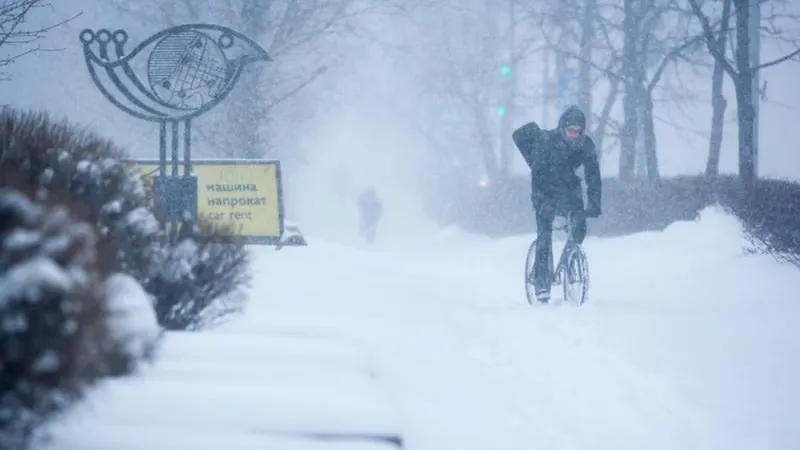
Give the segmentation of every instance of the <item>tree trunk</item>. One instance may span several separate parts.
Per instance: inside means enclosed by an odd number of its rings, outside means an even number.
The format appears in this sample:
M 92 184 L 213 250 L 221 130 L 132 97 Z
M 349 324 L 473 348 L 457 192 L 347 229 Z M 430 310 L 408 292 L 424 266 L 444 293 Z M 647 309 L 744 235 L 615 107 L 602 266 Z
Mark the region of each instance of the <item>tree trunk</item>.
M 625 31 L 623 51 L 622 71 L 624 86 L 624 120 L 620 140 L 619 174 L 619 178 L 623 180 L 632 180 L 635 176 L 636 146 L 638 132 L 637 115 L 637 90 L 636 86 L 637 68 L 637 42 L 638 38 L 636 14 L 634 6 L 635 0 L 624 0 L 624 14 L 623 27 Z
M 585 113 L 587 117 L 586 130 L 592 130 L 592 91 L 591 68 L 592 48 L 594 33 L 594 23 L 596 11 L 596 0 L 583 0 L 583 13 L 581 23 L 579 77 L 578 105 Z
M 542 53 L 543 57 L 543 65 L 542 63 L 543 71 L 542 75 L 543 77 L 543 84 L 544 88 L 542 89 L 543 93 L 542 98 L 542 126 L 547 126 L 550 120 L 549 113 L 552 99 L 553 85 L 553 81 L 550 72 L 550 52 L 548 49 L 544 49 Z
M 641 179 L 650 179 L 648 160 L 650 151 L 646 134 L 646 130 L 648 126 L 648 118 L 652 120 L 652 110 L 648 110 L 648 100 L 650 97 L 650 93 L 645 85 L 646 77 L 645 56 L 648 49 L 646 45 L 641 46 L 637 45 L 637 60 L 634 83 L 634 89 L 636 101 L 636 122 L 637 126 L 635 168 L 636 176 Z M 655 155 L 655 147 L 651 150 Z M 655 139 L 651 142 L 655 146 Z M 641 19 L 640 15 L 637 19 Z
M 724 67 L 717 58 L 715 58 L 712 79 L 712 106 L 713 110 L 709 146 L 709 151 L 705 173 L 706 176 L 715 176 L 719 174 L 719 166 L 724 127 L 724 116 L 727 105 L 727 101 L 723 94 L 724 80 Z M 718 37 L 715 43 L 716 47 L 723 56 L 726 52 L 726 43 L 730 20 L 732 0 L 724 0 L 721 22 Z
M 715 62 L 712 78 L 712 106 L 713 110 L 709 146 L 709 150 L 705 174 L 707 176 L 715 176 L 719 174 L 719 166 L 724 127 L 724 115 L 727 105 L 727 101 L 723 94 L 723 68 L 719 62 Z
M 643 99 L 642 110 L 642 115 L 644 138 L 644 152 L 646 172 L 648 180 L 655 181 L 660 178 L 660 173 L 658 165 L 657 146 L 653 114 L 654 106 L 652 98 L 652 94 L 648 92 Z
M 736 78 L 736 91 L 738 115 L 739 155 L 739 175 L 747 190 L 751 193 L 755 178 L 754 141 L 754 129 L 755 111 L 753 105 L 753 89 L 752 85 L 753 71 L 750 65 L 750 55 L 749 22 L 750 12 L 748 0 L 735 0 L 736 13 L 736 36 L 737 40 L 736 59 L 738 76 Z
M 568 42 L 567 32 L 562 25 L 558 32 L 557 45 L 559 49 L 555 52 L 554 63 L 555 101 L 555 120 L 557 120 L 571 102 L 568 98 L 572 81 L 572 73 L 568 71 L 567 57 L 561 49 L 567 48 Z M 566 4 L 560 3 L 558 13 L 562 15 L 565 14 Z
M 609 93 L 606 98 L 606 102 L 600 115 L 597 126 L 593 134 L 599 157 L 603 154 L 604 143 L 612 111 L 618 97 L 620 84 L 618 81 L 612 81 Z
M 478 142 L 486 174 L 490 180 L 498 180 L 500 173 L 498 161 L 495 150 L 495 145 L 491 137 L 491 133 L 487 127 L 489 122 L 486 116 L 485 106 L 481 99 L 476 99 L 473 104 L 473 110 L 476 127 Z

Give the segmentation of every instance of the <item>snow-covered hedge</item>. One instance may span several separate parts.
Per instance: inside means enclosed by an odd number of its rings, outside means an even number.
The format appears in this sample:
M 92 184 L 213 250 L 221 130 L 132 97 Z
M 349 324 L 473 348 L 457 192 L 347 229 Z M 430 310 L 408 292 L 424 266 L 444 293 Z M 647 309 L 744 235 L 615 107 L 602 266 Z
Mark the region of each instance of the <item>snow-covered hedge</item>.
M 162 262 L 160 268 L 149 281 L 148 288 L 153 292 L 159 292 L 161 300 L 155 305 L 162 323 L 167 329 L 188 330 L 197 329 L 214 322 L 223 316 L 241 309 L 243 297 L 237 289 L 249 280 L 245 268 L 248 263 L 248 256 L 233 238 L 205 223 L 198 224 L 188 220 L 181 224 L 176 234 L 169 238 L 170 251 Z
M 604 192 L 604 214 L 600 219 L 590 221 L 590 234 L 613 235 L 628 234 L 648 230 L 659 230 L 679 220 L 694 220 L 701 210 L 710 205 L 719 204 L 739 219 L 752 245 L 751 251 L 770 254 L 781 260 L 800 266 L 800 190 L 800 184 L 794 181 L 762 178 L 756 181 L 752 192 L 748 193 L 737 176 L 685 176 L 664 178 L 656 182 L 622 182 L 618 180 L 607 180 Z
M 751 195 L 746 195 L 742 187 L 732 183 L 716 200 L 739 218 L 753 246 L 752 251 L 770 254 L 783 261 L 789 262 L 800 268 L 800 183 L 787 180 L 779 180 L 761 179 L 756 182 L 754 190 Z
M 598 236 L 616 236 L 663 229 L 677 221 L 695 219 L 701 210 L 712 204 L 719 204 L 738 217 L 753 245 L 752 251 L 768 253 L 781 260 L 790 262 L 800 267 L 800 183 L 788 180 L 760 179 L 756 181 L 754 191 L 747 196 L 738 177 L 730 175 L 712 177 L 700 176 L 665 177 L 655 181 L 641 180 L 627 181 L 611 178 L 603 179 L 603 214 L 598 218 L 589 220 L 588 234 Z M 444 224 L 457 225 L 471 232 L 500 236 L 531 233 L 535 231 L 535 220 L 530 201 L 530 179 L 528 174 L 485 186 L 464 187 L 451 201 L 447 216 L 436 216 L 442 208 L 430 210 L 432 215 Z
M 88 387 L 101 378 L 128 374 L 135 370 L 137 361 L 149 357 L 160 331 L 152 308 L 136 296 L 136 290 L 110 290 L 106 261 L 94 225 L 77 219 L 76 206 L 64 202 L 64 196 L 58 201 L 33 201 L 34 189 L 23 189 L 15 173 L 9 173 L 6 168 L 0 172 L 0 312 L 0 448 L 11 449 L 24 448 L 38 426 L 82 397 Z M 132 303 L 145 314 L 130 315 Z
M 96 226 L 103 244 L 115 250 L 110 262 L 113 270 L 129 275 L 141 284 L 154 299 L 160 324 L 170 329 L 180 329 L 186 324 L 198 325 L 198 316 L 175 320 L 176 315 L 198 315 L 223 297 L 234 294 L 246 277 L 246 249 L 233 242 L 210 245 L 217 236 L 206 227 L 197 227 L 177 243 L 166 240 L 163 224 L 149 208 L 148 194 L 138 174 L 124 162 L 126 155 L 121 148 L 85 129 L 80 129 L 63 121 L 53 121 L 46 113 L 21 111 L 4 107 L 0 112 L 0 164 L 15 171 L 37 188 L 37 199 L 50 199 L 56 192 L 66 192 L 82 206 L 81 217 Z

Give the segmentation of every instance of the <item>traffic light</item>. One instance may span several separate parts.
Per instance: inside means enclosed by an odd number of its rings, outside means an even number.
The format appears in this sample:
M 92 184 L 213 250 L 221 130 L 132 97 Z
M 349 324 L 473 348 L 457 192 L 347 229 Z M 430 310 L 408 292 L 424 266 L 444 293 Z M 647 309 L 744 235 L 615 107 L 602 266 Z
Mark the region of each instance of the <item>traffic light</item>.
M 508 78 L 511 76 L 512 70 L 509 65 L 501 65 L 499 68 L 499 72 L 503 78 Z M 501 117 L 505 116 L 506 112 L 506 107 L 501 105 L 496 108 L 496 114 Z

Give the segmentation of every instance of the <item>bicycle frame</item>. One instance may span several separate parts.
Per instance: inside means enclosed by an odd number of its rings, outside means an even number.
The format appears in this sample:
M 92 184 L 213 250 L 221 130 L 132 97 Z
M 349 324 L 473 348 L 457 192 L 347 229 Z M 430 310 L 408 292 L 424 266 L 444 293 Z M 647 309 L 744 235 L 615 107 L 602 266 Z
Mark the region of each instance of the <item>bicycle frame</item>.
M 563 226 L 553 227 L 553 231 L 565 231 L 567 235 L 565 244 L 559 257 L 559 261 L 557 265 L 555 265 L 552 271 L 552 283 L 555 284 L 559 282 L 561 275 L 563 271 L 568 250 L 571 250 L 572 242 L 572 222 L 571 213 L 565 216 L 565 222 Z

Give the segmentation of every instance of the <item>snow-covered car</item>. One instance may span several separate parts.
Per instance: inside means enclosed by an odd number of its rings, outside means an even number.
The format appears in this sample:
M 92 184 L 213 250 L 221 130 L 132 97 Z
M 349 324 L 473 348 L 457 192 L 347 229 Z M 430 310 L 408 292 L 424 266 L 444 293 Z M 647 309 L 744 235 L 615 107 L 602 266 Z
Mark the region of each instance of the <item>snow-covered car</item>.
M 306 240 L 296 223 L 286 220 L 284 223 L 284 232 L 275 250 L 279 250 L 286 246 L 306 246 L 308 245 Z

